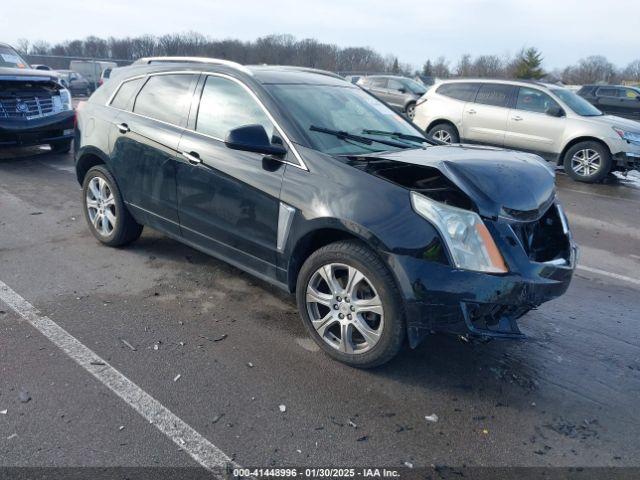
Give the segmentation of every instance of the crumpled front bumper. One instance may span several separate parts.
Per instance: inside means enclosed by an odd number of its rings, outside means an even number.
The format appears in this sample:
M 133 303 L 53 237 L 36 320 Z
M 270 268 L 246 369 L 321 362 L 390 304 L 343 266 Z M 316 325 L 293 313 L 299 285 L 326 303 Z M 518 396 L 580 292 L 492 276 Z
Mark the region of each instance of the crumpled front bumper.
M 614 168 L 625 170 L 640 169 L 640 143 L 632 142 L 617 138 L 617 139 L 609 141 L 609 146 L 613 154 Z
M 461 270 L 445 265 L 425 262 L 418 259 L 402 258 L 403 270 L 413 279 L 410 296 L 405 302 L 409 342 L 413 348 L 429 333 L 438 332 L 499 338 L 523 338 L 516 320 L 532 309 L 565 293 L 569 286 L 574 272 L 578 248 L 572 243 L 570 260 L 564 263 L 532 263 L 526 275 L 515 273 L 500 275 Z

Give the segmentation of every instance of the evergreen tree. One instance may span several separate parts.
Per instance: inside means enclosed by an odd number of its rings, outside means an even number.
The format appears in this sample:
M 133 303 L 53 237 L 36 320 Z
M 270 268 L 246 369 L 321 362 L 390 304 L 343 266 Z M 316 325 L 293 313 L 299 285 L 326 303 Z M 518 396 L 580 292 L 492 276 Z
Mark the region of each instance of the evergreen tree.
M 523 79 L 539 79 L 543 77 L 545 73 L 541 66 L 543 59 L 542 54 L 534 46 L 521 51 L 516 60 L 515 69 L 515 77 Z

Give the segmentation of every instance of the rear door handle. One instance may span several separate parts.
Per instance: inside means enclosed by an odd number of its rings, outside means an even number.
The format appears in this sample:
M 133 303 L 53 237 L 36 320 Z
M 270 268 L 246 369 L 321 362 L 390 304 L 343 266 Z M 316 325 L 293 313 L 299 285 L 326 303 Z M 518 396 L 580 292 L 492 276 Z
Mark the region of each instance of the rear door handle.
M 477 113 L 476 110 L 472 109 L 471 109 L 466 113 L 471 114 L 472 114 L 472 115 Z
M 512 117 L 512 120 L 517 121 L 522 121 L 523 119 L 523 118 L 519 116 L 516 116 Z
M 190 163 L 194 165 L 201 164 L 202 160 L 200 158 L 198 153 L 194 152 L 182 152 L 182 154 L 189 162 Z
M 130 129 L 126 123 L 122 123 L 118 125 L 117 126 L 118 130 L 123 134 L 130 132 Z

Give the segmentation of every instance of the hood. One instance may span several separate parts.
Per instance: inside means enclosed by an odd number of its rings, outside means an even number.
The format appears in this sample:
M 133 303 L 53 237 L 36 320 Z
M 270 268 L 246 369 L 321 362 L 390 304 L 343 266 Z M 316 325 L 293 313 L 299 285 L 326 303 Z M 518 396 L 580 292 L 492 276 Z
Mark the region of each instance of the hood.
M 584 117 L 580 117 L 581 120 L 586 120 L 590 122 L 598 125 L 602 125 L 610 127 L 617 127 L 622 129 L 631 131 L 636 132 L 640 132 L 640 122 L 612 115 L 601 115 L 603 116 Z
M 537 218 L 544 213 L 555 196 L 554 173 L 538 155 L 487 147 L 480 147 L 465 145 L 434 146 L 423 149 L 402 150 L 395 152 L 388 152 L 367 156 L 371 158 L 378 158 L 436 169 L 463 192 L 475 205 L 482 216 L 493 218 L 504 216 L 524 220 L 529 220 Z
M 57 81 L 57 77 L 56 72 L 31 69 L 27 69 L 4 67 L 0 67 L 0 80 L 17 80 L 24 81 L 22 80 L 37 81 Z

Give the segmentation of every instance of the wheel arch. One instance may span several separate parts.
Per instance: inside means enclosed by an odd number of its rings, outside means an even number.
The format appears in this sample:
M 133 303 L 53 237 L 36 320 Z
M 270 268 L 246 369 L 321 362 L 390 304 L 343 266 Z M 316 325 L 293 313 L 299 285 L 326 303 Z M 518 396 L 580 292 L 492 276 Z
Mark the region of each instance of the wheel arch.
M 107 165 L 107 158 L 102 152 L 96 149 L 90 149 L 90 148 L 82 151 L 78 154 L 76 164 L 76 175 L 78 182 L 82 185 L 87 172 L 93 167 L 97 165 Z
M 301 268 L 305 261 L 317 250 L 329 244 L 340 241 L 349 240 L 355 240 L 365 245 L 378 254 L 385 265 L 389 267 L 386 261 L 378 253 L 383 243 L 368 231 L 346 222 L 342 222 L 338 224 L 328 224 L 318 225 L 307 231 L 297 238 L 291 249 L 287 271 L 287 285 L 290 292 L 295 292 L 298 276 Z M 390 267 L 391 273 L 395 280 L 395 274 Z
M 596 137 L 590 136 L 581 136 L 570 140 L 564 147 L 558 157 L 557 161 L 557 165 L 562 166 L 564 161 L 564 158 L 569 149 L 578 144 L 584 142 L 592 141 L 597 143 L 604 147 L 610 154 L 612 154 L 611 150 L 606 142 Z
M 456 125 L 450 120 L 441 118 L 439 119 L 433 120 L 427 127 L 425 130 L 426 134 L 427 133 L 435 126 L 439 124 L 447 124 L 454 128 L 458 134 L 458 137 L 460 137 L 460 131 Z

